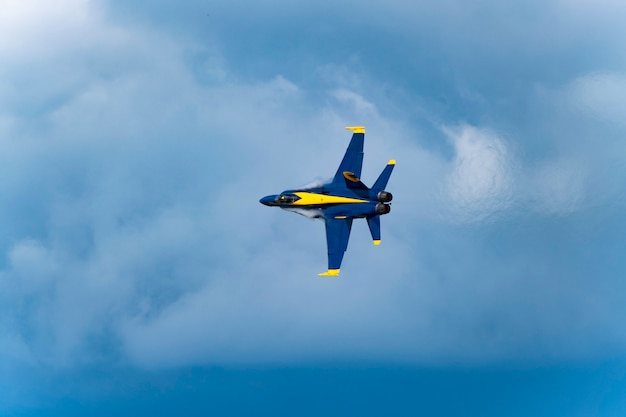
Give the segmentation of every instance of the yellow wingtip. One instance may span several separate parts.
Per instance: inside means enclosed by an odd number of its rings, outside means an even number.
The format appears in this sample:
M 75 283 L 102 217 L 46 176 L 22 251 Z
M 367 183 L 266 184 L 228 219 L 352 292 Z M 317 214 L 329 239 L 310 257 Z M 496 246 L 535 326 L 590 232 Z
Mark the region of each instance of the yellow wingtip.
M 355 133 L 365 133 L 365 127 L 363 126 L 349 126 L 344 128 L 347 130 L 350 130 L 354 132 Z
M 388 165 L 394 165 L 396 164 L 396 160 L 389 160 L 388 163 Z
M 376 245 L 380 245 L 381 241 L 382 240 L 373 240 L 373 244 Z
M 318 276 L 337 276 L 339 275 L 340 269 L 330 269 L 326 272 L 318 274 Z

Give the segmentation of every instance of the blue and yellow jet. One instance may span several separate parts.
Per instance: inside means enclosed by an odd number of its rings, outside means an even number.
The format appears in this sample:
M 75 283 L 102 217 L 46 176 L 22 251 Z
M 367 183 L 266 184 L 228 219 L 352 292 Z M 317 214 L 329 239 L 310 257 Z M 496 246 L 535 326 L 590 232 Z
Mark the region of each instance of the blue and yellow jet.
M 360 179 L 362 167 L 365 127 L 345 127 L 353 132 L 352 138 L 341 163 L 332 181 L 321 186 L 311 188 L 287 190 L 278 195 L 268 195 L 259 201 L 266 206 L 276 206 L 312 217 L 323 218 L 325 222 L 328 253 L 328 271 L 318 275 L 323 276 L 338 276 L 342 260 L 347 247 L 353 219 L 358 218 L 366 218 L 375 245 L 380 244 L 380 216 L 389 213 L 391 208 L 389 203 L 392 199 L 392 194 L 384 190 L 395 165 L 395 160 L 390 160 L 372 187 L 368 188 Z

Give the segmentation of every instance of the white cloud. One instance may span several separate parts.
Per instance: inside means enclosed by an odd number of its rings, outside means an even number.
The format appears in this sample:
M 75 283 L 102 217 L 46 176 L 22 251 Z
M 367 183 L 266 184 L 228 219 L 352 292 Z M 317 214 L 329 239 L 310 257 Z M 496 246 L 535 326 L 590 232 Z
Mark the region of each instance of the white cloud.
M 363 118 L 373 115 L 377 115 L 378 113 L 374 104 L 366 100 L 360 95 L 352 91 L 344 89 L 338 89 L 333 92 L 333 96 L 339 101 L 350 105 L 354 107 L 355 112 Z
M 93 17 L 95 2 L 83 0 L 61 0 L 54 3 L 41 2 L 34 0 L 1 0 L 0 5 L 0 54 L 5 60 L 28 59 L 38 59 L 43 56 L 49 58 L 68 48 L 73 48 L 85 41 L 85 36 L 90 37 L 89 27 L 96 21 Z M 97 26 L 94 33 L 99 33 Z
M 626 127 L 626 74 L 620 73 L 591 73 L 578 78 L 568 85 L 563 98 L 569 101 L 571 105 L 603 121 L 611 122 Z
M 506 209 L 511 205 L 514 195 L 514 160 L 505 142 L 493 132 L 478 129 L 471 126 L 465 125 L 458 128 L 445 128 L 446 132 L 453 144 L 455 151 L 455 156 L 453 170 L 448 180 L 448 193 L 451 200 L 453 214 L 461 220 L 470 221 L 479 221 L 492 214 Z
M 562 159 L 560 160 L 552 160 L 541 166 L 528 167 L 525 171 L 528 189 L 529 207 L 539 212 L 546 214 L 565 215 L 573 213 L 587 206 L 586 202 L 588 198 L 586 181 L 588 177 L 585 165 L 579 161 Z

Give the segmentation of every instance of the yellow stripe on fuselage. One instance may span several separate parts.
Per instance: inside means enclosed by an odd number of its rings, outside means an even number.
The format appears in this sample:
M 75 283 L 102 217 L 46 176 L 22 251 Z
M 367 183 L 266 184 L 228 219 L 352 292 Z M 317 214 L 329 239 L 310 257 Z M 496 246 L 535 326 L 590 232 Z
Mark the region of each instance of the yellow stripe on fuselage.
M 294 194 L 301 198 L 292 204 L 295 206 L 312 205 L 341 204 L 362 203 L 368 202 L 368 200 L 359 199 L 347 197 L 336 196 L 313 193 L 303 192 L 295 192 Z

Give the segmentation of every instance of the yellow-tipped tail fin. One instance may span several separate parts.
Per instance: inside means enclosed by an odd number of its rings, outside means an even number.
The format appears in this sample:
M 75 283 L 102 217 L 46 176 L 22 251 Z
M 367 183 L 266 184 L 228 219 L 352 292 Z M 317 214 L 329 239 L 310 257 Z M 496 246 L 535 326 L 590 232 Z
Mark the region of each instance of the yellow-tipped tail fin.
M 349 126 L 344 128 L 347 130 L 350 130 L 354 132 L 355 133 L 365 133 L 365 127 L 363 126 Z
M 373 244 L 376 245 L 380 245 L 381 241 L 382 240 L 373 240 Z

